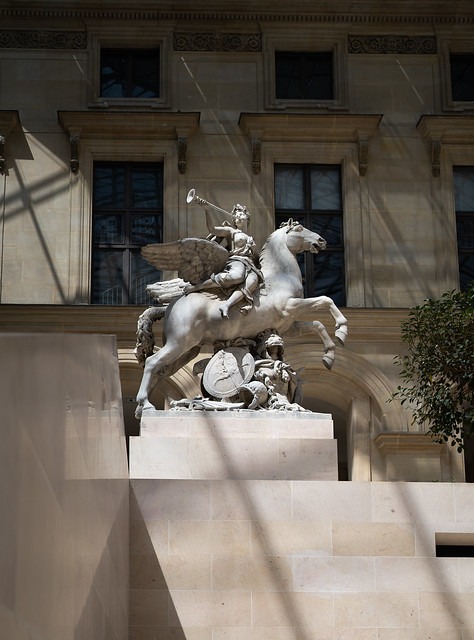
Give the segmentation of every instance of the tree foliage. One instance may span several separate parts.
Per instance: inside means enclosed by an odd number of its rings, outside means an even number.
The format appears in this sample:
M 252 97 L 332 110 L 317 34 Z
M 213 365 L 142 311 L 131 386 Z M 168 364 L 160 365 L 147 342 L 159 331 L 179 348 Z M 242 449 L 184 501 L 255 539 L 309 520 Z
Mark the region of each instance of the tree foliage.
M 446 292 L 440 300 L 427 299 L 423 305 L 412 308 L 407 319 L 401 325 L 402 339 L 408 354 L 396 356 L 395 361 L 401 368 L 401 378 L 406 386 L 400 385 L 392 396 L 400 398 L 402 404 L 406 403 L 413 411 L 413 422 L 429 425 L 428 431 L 436 442 L 451 442 L 452 446 L 457 445 L 458 451 L 462 451 L 465 439 L 474 435 L 474 288 L 472 284 L 465 292 Z

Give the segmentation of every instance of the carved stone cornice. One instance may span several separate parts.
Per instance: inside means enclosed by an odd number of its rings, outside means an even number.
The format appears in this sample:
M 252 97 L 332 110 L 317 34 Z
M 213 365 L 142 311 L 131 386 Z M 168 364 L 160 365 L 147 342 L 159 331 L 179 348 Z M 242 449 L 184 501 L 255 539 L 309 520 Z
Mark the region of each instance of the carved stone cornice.
M 437 42 L 435 36 L 415 35 L 411 36 L 403 35 L 348 35 L 348 53 L 353 54 L 416 54 L 420 55 L 425 54 L 437 54 Z
M 0 48 L 7 49 L 34 49 L 79 50 L 87 48 L 87 31 L 61 31 L 39 30 L 0 30 Z
M 325 142 L 356 143 L 358 147 L 359 165 L 360 176 L 366 174 L 368 163 L 368 141 L 379 125 L 383 115 L 323 114 L 291 114 L 241 113 L 238 125 L 249 138 L 252 146 L 252 167 L 255 174 L 260 173 L 260 143 L 268 141 Z
M 459 144 L 474 144 L 474 115 L 423 115 L 418 122 L 417 127 L 421 134 L 432 140 L 438 140 L 442 143 Z
M 474 115 L 423 115 L 416 126 L 421 135 L 428 139 L 431 145 L 432 175 L 437 178 L 440 174 L 441 154 L 443 144 L 474 145 Z
M 403 432 L 399 433 L 389 432 L 385 432 L 378 435 L 374 440 L 376 446 L 383 455 L 407 453 L 428 453 L 436 455 L 440 455 L 444 445 L 437 443 L 431 439 L 430 435 L 418 432 Z
M 19 126 L 20 122 L 18 112 L 13 110 L 2 110 L 0 113 L 0 174 L 4 175 L 5 169 L 5 145 L 8 134 Z
M 87 0 L 74 2 L 72 7 L 60 2 L 49 2 L 47 7 L 41 7 L 26 0 L 15 0 L 9 7 L 0 8 L 0 17 L 22 20 L 28 19 L 49 20 L 53 19 L 76 20 L 131 20 L 189 21 L 242 22 L 347 24 L 370 24 L 459 25 L 468 26 L 474 24 L 474 13 L 471 0 L 451 0 L 450 4 L 443 0 L 432 0 L 423 6 L 419 3 L 403 3 L 393 0 L 360 3 L 360 8 L 354 6 L 354 2 L 350 0 L 337 0 L 337 10 L 328 11 L 328 2 L 313 0 L 294 0 L 290 3 L 282 3 L 278 6 L 273 0 L 243 0 L 236 2 L 213 3 L 212 9 L 205 0 L 184 0 L 164 4 L 163 9 L 157 9 L 155 0 L 143 0 L 134 4 L 129 0 L 99 0 L 95 3 Z
M 260 34 L 228 33 L 213 32 L 211 33 L 174 33 L 174 51 L 201 51 L 224 52 L 262 52 L 262 39 Z
M 58 111 L 58 120 L 65 132 L 69 134 L 71 147 L 71 170 L 76 173 L 79 168 L 79 143 L 81 139 L 153 140 L 176 140 L 178 145 L 178 168 L 180 173 L 185 173 L 186 161 L 187 140 L 198 127 L 200 114 L 196 112 L 192 113 L 156 113 L 127 111 L 123 112 L 71 111 Z

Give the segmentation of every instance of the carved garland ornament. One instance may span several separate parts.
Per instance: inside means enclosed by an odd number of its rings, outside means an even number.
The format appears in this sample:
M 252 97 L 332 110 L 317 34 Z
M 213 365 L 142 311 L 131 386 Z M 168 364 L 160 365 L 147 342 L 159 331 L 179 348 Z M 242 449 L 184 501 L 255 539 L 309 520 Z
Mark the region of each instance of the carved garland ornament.
M 224 52 L 262 52 L 262 43 L 261 36 L 257 34 L 219 33 L 174 33 L 174 51 L 201 51 Z
M 391 35 L 383 35 L 373 36 L 365 35 L 359 36 L 355 35 L 348 37 L 349 53 L 355 54 L 437 54 L 436 36 L 413 36 Z
M 33 30 L 0 30 L 0 48 L 9 49 L 72 49 L 74 50 L 87 48 L 87 34 L 84 30 L 79 32 L 67 31 L 62 32 L 56 31 L 49 31 L 43 30 L 39 31 Z

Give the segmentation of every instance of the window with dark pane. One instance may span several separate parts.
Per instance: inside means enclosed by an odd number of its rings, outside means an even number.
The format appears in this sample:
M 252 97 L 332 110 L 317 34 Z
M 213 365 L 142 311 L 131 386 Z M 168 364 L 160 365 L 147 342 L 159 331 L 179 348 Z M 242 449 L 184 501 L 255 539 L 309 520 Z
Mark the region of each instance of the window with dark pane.
M 341 174 L 339 165 L 275 164 L 275 199 L 276 227 L 290 218 L 300 221 L 306 227 L 320 234 L 327 242 L 327 249 L 319 254 L 304 253 L 297 256 L 302 273 L 306 297 L 325 295 L 330 296 L 339 307 L 346 304 L 344 279 L 343 216 L 341 190 Z
M 277 99 L 296 100 L 332 100 L 334 96 L 333 85 L 333 52 L 301 52 L 275 51 L 275 90 Z
M 452 101 L 474 101 L 474 54 L 450 54 L 450 69 L 451 79 Z
M 159 49 L 101 49 L 100 96 L 108 98 L 159 98 L 160 76 L 159 72 L 160 64 L 160 54 Z
M 160 272 L 143 260 L 140 253 L 141 247 L 147 244 L 162 242 L 163 204 L 163 165 L 159 163 L 153 164 L 111 163 L 95 163 L 94 168 L 93 197 L 93 246 L 92 269 L 92 291 L 91 300 L 93 304 L 150 304 L 150 299 L 146 293 L 146 285 L 160 279 Z
M 462 166 L 458 166 L 453 168 L 454 176 L 454 187 L 456 218 L 457 239 L 459 267 L 460 290 L 466 290 L 469 284 L 474 281 L 474 167 Z

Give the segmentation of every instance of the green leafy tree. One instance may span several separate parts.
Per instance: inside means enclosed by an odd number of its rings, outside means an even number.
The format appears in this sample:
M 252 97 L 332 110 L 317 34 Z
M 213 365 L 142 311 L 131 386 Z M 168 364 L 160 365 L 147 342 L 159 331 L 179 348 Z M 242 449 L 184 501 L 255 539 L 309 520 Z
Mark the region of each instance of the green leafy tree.
M 395 356 L 395 361 L 401 368 L 401 378 L 406 386 L 400 385 L 392 397 L 399 397 L 402 404 L 406 403 L 413 411 L 413 422 L 426 423 L 429 427 L 428 432 L 437 443 L 450 441 L 453 446 L 457 445 L 459 451 L 463 451 L 465 439 L 474 435 L 474 288 L 472 284 L 465 292 L 446 292 L 440 300 L 427 299 L 423 305 L 410 309 L 408 318 L 401 326 L 402 340 L 407 349 L 406 355 Z

